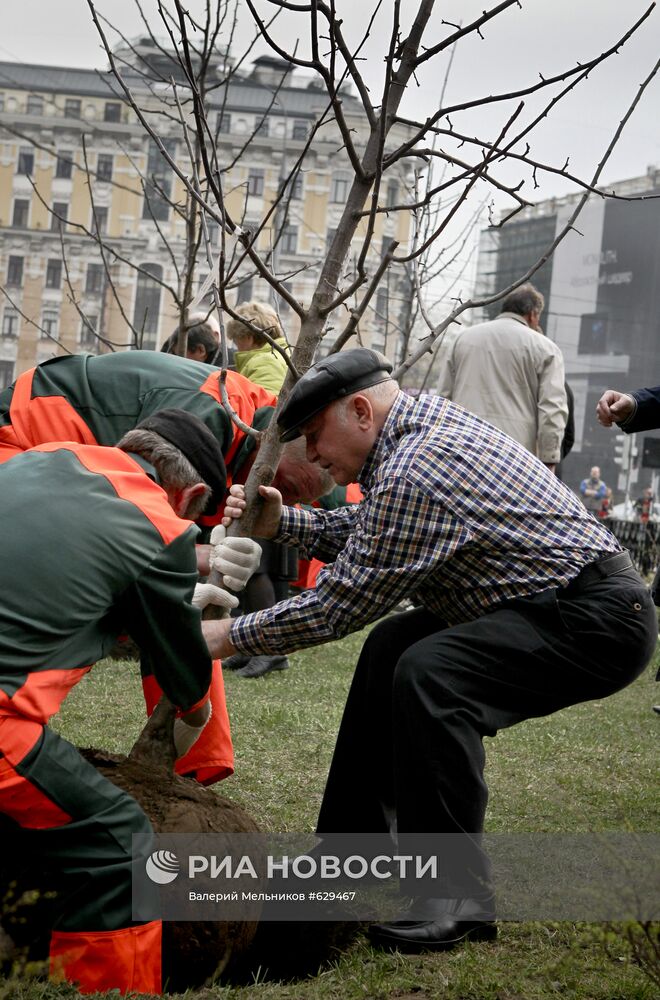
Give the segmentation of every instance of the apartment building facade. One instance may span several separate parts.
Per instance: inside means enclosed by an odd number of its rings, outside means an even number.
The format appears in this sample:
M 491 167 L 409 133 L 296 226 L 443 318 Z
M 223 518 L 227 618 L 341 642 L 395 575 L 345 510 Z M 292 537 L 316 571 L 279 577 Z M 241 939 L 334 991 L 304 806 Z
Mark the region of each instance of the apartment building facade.
M 134 347 L 158 348 L 179 320 L 172 288 L 180 294 L 186 270 L 186 216 L 172 206 L 185 206 L 185 188 L 136 117 L 110 72 L 1 62 L 0 73 L 0 385 L 5 385 L 30 366 L 62 352 L 101 351 Z M 232 72 L 228 53 L 219 53 L 215 71 L 219 82 L 209 97 L 209 114 L 228 212 L 246 228 L 260 225 L 306 145 L 310 131 L 328 103 L 327 94 L 278 59 L 260 57 L 246 71 Z M 314 135 L 301 167 L 255 244 L 295 298 L 308 303 L 329 243 L 344 207 L 353 175 L 336 126 L 331 121 Z M 159 96 L 169 90 L 167 55 L 149 39 L 139 39 L 121 53 L 122 77 L 138 97 L 152 108 L 162 144 L 185 173 L 189 170 L 183 131 L 175 116 L 159 114 Z M 396 353 L 398 313 L 403 301 L 403 284 L 394 276 L 376 295 L 360 322 L 360 341 L 392 354 Z M 226 290 L 229 304 L 256 298 L 276 304 L 291 342 L 297 338 L 297 319 L 288 306 L 247 263 L 233 273 Z M 394 238 L 407 245 L 409 224 L 407 212 L 379 214 L 369 264 L 374 271 L 385 246 Z M 390 206 L 406 201 L 405 161 L 387 180 L 382 196 Z M 364 125 L 359 102 L 348 93 L 343 96 L 343 109 L 357 133 Z M 200 246 L 194 266 L 193 289 L 200 289 L 209 272 L 204 245 Z M 209 231 L 215 256 L 221 247 L 220 227 L 211 221 Z M 345 310 L 330 323 L 338 333 L 347 316 Z

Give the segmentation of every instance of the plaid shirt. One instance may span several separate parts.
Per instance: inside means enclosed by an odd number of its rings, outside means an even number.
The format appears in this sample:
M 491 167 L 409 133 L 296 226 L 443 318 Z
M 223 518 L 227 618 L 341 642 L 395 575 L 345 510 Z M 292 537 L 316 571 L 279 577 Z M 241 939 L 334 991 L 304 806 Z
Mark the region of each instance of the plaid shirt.
M 470 621 L 502 601 L 565 585 L 589 562 L 621 548 L 614 536 L 588 513 L 579 499 L 525 448 L 489 424 L 442 397 L 421 396 L 417 401 L 400 391 L 359 477 L 365 498 L 360 505 L 331 511 L 284 508 L 277 541 L 301 545 L 306 554 L 330 563 L 318 574 L 316 587 L 271 608 L 235 619 L 230 639 L 239 650 L 255 653 L 286 652 L 339 638 L 385 615 L 403 599 L 413 598 L 449 624 Z

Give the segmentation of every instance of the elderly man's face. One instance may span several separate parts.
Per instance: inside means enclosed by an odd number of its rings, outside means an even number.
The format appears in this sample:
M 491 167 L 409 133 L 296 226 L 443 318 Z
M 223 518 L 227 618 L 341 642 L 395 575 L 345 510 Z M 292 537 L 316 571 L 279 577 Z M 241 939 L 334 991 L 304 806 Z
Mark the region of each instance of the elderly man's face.
M 356 481 L 376 438 L 377 433 L 370 404 L 364 397 L 357 395 L 349 398 L 347 402 L 333 403 L 303 426 L 302 430 L 306 440 L 308 461 L 317 462 L 330 473 L 337 484 L 344 486 Z
M 317 499 L 327 491 L 326 477 L 322 473 L 318 464 L 314 464 L 307 461 L 297 461 L 284 454 L 280 460 L 272 485 L 280 491 L 284 504 L 291 505 L 300 502 L 310 502 Z
M 591 478 L 597 481 L 600 477 L 600 468 L 596 466 L 591 468 Z

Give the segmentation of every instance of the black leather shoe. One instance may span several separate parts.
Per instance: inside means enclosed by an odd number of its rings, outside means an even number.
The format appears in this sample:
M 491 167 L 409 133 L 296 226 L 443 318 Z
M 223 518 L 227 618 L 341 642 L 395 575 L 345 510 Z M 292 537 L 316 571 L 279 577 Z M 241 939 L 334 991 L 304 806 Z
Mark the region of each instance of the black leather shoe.
M 377 947 L 414 953 L 426 950 L 448 950 L 467 940 L 494 940 L 498 934 L 494 919 L 494 909 L 492 897 L 485 899 L 425 899 L 415 901 L 405 915 L 388 923 L 374 924 L 369 929 L 369 936 L 372 944 Z
M 251 654 L 246 654 L 238 652 L 222 660 L 221 663 L 223 669 L 233 671 L 245 666 L 252 658 Z
M 289 660 L 284 656 L 271 656 L 261 655 L 251 657 L 247 663 L 236 670 L 236 676 L 254 678 L 263 676 L 267 673 L 274 671 L 282 671 L 289 668 Z

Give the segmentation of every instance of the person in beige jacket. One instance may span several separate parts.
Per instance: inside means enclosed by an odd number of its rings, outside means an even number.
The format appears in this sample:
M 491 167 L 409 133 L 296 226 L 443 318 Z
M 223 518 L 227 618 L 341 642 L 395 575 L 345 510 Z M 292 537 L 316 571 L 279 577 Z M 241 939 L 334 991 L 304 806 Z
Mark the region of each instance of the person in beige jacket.
M 446 365 L 437 392 L 486 420 L 519 442 L 553 470 L 560 458 L 560 451 L 568 414 L 563 358 L 559 347 L 543 335 L 539 324 L 544 302 L 542 294 L 529 282 L 518 288 L 504 299 L 500 315 L 493 320 L 467 328 L 458 335 L 449 351 Z

